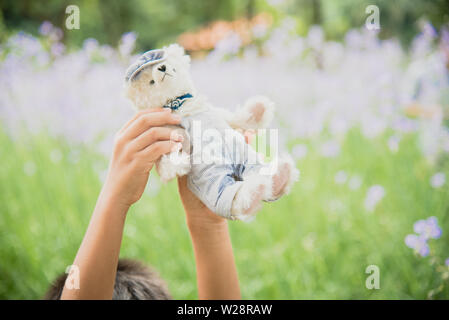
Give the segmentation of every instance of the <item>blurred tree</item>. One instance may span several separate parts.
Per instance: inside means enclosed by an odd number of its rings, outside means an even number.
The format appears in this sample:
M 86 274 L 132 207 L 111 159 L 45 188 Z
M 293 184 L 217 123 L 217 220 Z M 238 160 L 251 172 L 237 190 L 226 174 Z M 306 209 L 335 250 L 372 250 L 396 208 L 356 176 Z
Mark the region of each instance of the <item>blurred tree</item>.
M 81 19 L 81 30 L 65 30 L 65 41 L 70 44 L 81 45 L 83 40 L 90 37 L 96 38 L 102 43 L 116 44 L 122 34 L 129 31 L 136 31 L 139 36 L 138 46 L 148 48 L 175 39 L 180 33 L 218 19 L 233 19 L 246 14 L 253 15 L 256 10 L 255 0 L 209 0 L 205 1 L 201 0 L 109 0 L 1 0 L 0 5 L 1 16 L 0 23 L 0 30 L 22 30 L 36 34 L 40 24 L 47 20 L 64 30 L 65 20 L 65 8 L 72 3 L 80 7 Z
M 363 28 L 367 17 L 364 9 L 369 5 L 374 4 L 378 6 L 380 10 L 380 25 L 381 29 L 380 38 L 387 38 L 393 36 L 397 36 L 402 40 L 403 44 L 407 44 L 418 31 L 418 23 L 421 18 L 428 19 L 438 28 L 445 22 L 449 21 L 447 13 L 449 11 L 448 2 L 439 0 L 432 1 L 414 0 L 398 0 L 394 1 L 384 0 L 378 0 L 374 3 L 369 0 L 352 1 L 348 0 L 340 0 L 337 6 L 330 0 L 325 0 L 323 25 L 326 30 L 328 35 L 333 38 L 339 38 L 349 28 Z
M 321 10 L 321 4 L 320 0 L 309 0 L 311 1 L 312 9 L 312 23 L 316 25 L 318 25 L 322 23 Z
M 449 1 L 445 0 L 434 0 L 430 1 L 420 0 L 377 0 L 373 2 L 372 0 L 298 0 L 284 0 L 287 3 L 285 11 L 297 17 L 301 24 L 307 26 L 314 24 L 321 24 L 325 30 L 329 38 L 336 39 L 341 39 L 348 29 L 353 28 L 363 28 L 367 15 L 364 9 L 369 5 L 378 5 L 380 12 L 381 38 L 385 38 L 396 36 L 400 38 L 404 44 L 409 44 L 414 35 L 419 31 L 419 21 L 423 19 L 429 20 L 436 28 L 440 28 L 444 24 L 449 22 Z
M 16 30 L 22 30 L 36 34 L 40 24 L 47 19 L 64 30 L 66 5 L 74 4 L 79 6 L 81 14 L 81 30 L 65 30 L 65 44 L 79 46 L 86 38 L 93 37 L 101 43 L 117 44 L 122 34 L 129 31 L 138 32 L 138 49 L 148 49 L 175 40 L 180 33 L 197 28 L 217 19 L 232 20 L 242 16 L 250 17 L 261 11 L 270 11 L 277 19 L 287 15 L 296 17 L 300 26 L 298 30 L 305 33 L 310 25 L 321 24 L 330 39 L 341 39 L 348 29 L 363 27 L 366 18 L 365 9 L 367 5 L 374 4 L 380 7 L 381 37 L 399 36 L 405 43 L 409 43 L 418 30 L 418 22 L 421 17 L 428 19 L 438 28 L 449 21 L 449 0 L 434 0 L 430 1 L 420 0 L 378 0 L 374 2 L 369 0 L 210 0 L 36 0 L 0 0 L 0 40 L 5 38 L 6 33 Z

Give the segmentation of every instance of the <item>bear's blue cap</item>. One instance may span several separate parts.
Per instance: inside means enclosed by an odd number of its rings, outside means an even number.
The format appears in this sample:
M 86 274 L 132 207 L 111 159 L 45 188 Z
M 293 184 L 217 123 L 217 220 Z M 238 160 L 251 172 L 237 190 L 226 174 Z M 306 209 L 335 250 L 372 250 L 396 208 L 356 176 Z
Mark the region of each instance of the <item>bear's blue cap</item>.
M 156 49 L 148 51 L 141 55 L 141 57 L 127 69 L 125 79 L 125 81 L 132 81 L 142 70 L 148 66 L 156 64 L 165 60 L 166 58 L 166 54 L 165 50 L 161 49 Z

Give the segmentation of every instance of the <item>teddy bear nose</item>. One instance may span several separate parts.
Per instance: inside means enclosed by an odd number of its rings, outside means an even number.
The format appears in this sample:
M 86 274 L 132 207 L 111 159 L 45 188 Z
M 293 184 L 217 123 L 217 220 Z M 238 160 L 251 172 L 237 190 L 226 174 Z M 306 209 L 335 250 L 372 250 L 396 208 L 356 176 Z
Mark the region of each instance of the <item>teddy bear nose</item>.
M 165 72 L 166 71 L 166 67 L 167 66 L 163 65 L 159 67 L 158 66 L 158 70 L 162 72 Z

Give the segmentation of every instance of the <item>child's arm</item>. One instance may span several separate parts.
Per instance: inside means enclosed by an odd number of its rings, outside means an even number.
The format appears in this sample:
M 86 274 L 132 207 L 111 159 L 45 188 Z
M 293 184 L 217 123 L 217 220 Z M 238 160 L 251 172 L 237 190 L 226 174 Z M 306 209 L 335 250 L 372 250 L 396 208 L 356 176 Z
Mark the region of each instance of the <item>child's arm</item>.
M 187 187 L 187 176 L 178 178 L 178 186 L 182 201 L 186 214 L 186 219 L 193 245 L 195 257 L 197 274 L 198 295 L 199 299 L 215 300 L 222 299 L 240 299 L 240 291 L 237 271 L 234 259 L 233 251 L 228 229 L 227 220 L 218 216 L 209 210 Z
M 237 271 L 231 241 L 229 234 L 227 220 L 211 212 L 187 187 L 187 177 L 178 178 L 178 185 L 181 198 L 186 214 L 186 219 L 193 245 L 196 263 L 197 275 L 198 293 L 199 299 L 240 299 L 241 297 Z M 253 134 L 250 130 L 245 133 L 245 138 L 248 143 L 252 139 Z
M 102 189 L 85 235 L 77 254 L 73 265 L 79 269 L 79 289 L 70 289 L 65 285 L 60 299 L 112 299 L 113 291 L 124 224 L 129 207 L 140 199 L 148 180 L 149 173 L 157 159 L 163 154 L 169 153 L 178 142 L 180 138 L 171 135 L 172 129 L 160 127 L 169 124 L 178 124 L 181 120 L 167 111 L 159 109 L 153 110 L 141 111 L 118 132 L 115 142 L 113 154 L 109 167 L 107 179 Z

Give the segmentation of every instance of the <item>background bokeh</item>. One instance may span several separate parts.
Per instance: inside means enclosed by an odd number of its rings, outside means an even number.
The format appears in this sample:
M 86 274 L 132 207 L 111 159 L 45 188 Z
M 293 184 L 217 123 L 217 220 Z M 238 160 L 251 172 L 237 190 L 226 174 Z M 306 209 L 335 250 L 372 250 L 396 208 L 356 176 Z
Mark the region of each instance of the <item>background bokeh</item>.
M 249 299 L 403 299 L 449 299 L 449 197 L 447 178 L 449 171 L 449 75 L 448 1 L 368 1 L 268 0 L 62 1 L 1 1 L 0 8 L 0 299 L 40 299 L 50 282 L 73 261 L 106 173 L 113 135 L 134 112 L 122 93 L 124 71 L 140 52 L 178 41 L 193 55 L 192 72 L 197 88 L 218 106 L 233 109 L 254 94 L 265 94 L 277 103 L 275 126 L 281 128 L 281 147 L 295 157 L 302 176 L 290 195 L 265 206 L 253 223 L 230 222 L 243 297 Z M 159 270 L 175 298 L 197 298 L 193 253 L 175 181 L 163 186 L 153 173 L 143 199 L 132 208 L 127 219 L 121 256 L 139 259 Z M 65 29 L 65 7 L 70 4 L 80 5 L 81 29 Z M 365 29 L 366 5 L 379 5 L 381 31 Z M 366 289 L 366 266 L 377 265 L 380 271 L 380 290 Z

